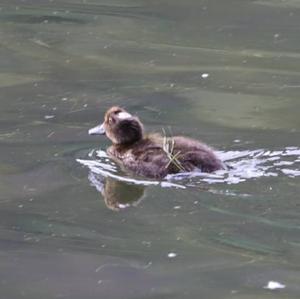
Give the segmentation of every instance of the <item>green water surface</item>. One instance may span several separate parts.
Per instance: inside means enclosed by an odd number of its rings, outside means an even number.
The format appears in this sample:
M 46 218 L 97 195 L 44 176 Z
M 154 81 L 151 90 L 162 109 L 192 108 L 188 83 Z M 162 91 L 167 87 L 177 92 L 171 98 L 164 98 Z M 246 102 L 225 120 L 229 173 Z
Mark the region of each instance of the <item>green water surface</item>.
M 143 196 L 137 205 L 118 212 L 108 207 L 102 196 L 89 182 L 87 169 L 75 161 L 79 158 L 86 158 L 91 150 L 109 146 L 109 140 L 88 136 L 87 130 L 101 121 L 105 110 L 113 105 L 121 105 L 141 118 L 149 132 L 171 127 L 173 134 L 184 134 L 206 142 L 223 151 L 257 149 L 275 150 L 300 145 L 300 2 L 295 0 L 56 0 L 0 0 L 0 299 L 36 298 L 171 299 L 193 298 L 215 299 L 300 298 L 300 223 L 299 178 L 282 175 L 247 180 L 235 185 L 223 184 L 183 189 L 150 186 L 142 190 Z M 272 291 L 264 288 L 271 281 L 281 282 L 286 288 Z M 129 189 L 124 191 L 130 198 Z

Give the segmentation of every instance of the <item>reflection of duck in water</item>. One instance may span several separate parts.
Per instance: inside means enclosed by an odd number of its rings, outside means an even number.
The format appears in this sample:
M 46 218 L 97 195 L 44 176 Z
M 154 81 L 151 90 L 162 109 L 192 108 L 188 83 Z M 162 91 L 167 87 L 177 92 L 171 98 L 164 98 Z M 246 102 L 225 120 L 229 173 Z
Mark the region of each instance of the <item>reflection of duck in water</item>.
M 121 208 L 125 208 L 132 205 L 136 205 L 142 198 L 144 194 L 145 187 L 141 185 L 135 185 L 124 182 L 108 177 L 104 178 L 103 176 L 90 172 L 89 177 L 90 182 L 96 187 L 98 191 L 100 191 L 104 199 L 106 206 L 110 209 L 116 211 L 120 210 Z
M 180 136 L 170 137 L 164 137 L 157 134 L 144 135 L 143 125 L 137 117 L 133 116 L 120 107 L 112 107 L 106 112 L 103 124 L 89 130 L 89 135 L 105 134 L 111 140 L 113 144 L 107 151 L 109 155 L 127 169 L 139 175 L 151 178 L 161 179 L 167 175 L 182 172 L 189 172 L 195 170 L 200 170 L 203 172 L 212 172 L 224 168 L 223 164 L 217 157 L 210 147 L 198 141 L 185 137 Z

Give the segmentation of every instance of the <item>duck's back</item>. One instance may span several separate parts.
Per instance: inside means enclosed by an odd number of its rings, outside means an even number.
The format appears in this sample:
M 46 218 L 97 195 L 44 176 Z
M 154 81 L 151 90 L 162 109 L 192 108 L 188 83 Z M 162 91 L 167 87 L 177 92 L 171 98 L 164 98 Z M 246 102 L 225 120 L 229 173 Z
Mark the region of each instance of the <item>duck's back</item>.
M 163 148 L 160 138 L 156 135 L 154 139 L 153 136 L 149 136 L 136 144 L 130 148 L 126 150 L 125 154 L 121 160 L 124 167 L 130 170 L 139 175 L 151 178 L 157 178 L 157 179 L 165 177 L 168 173 L 176 173 L 168 167 L 169 159 Z
M 179 159 L 186 171 L 192 171 L 198 169 L 203 172 L 209 172 L 207 173 L 213 172 L 220 169 L 224 169 L 224 166 L 221 160 L 219 159 L 211 148 L 205 144 L 193 139 L 185 137 L 179 136 L 175 136 L 177 137 L 173 137 L 175 143 L 174 152 L 180 152 Z
M 152 178 L 163 178 L 168 174 L 172 174 L 180 172 L 188 172 L 197 169 L 204 172 L 212 172 L 223 168 L 223 164 L 215 155 L 211 148 L 204 144 L 195 140 L 189 138 L 178 136 L 166 139 L 158 135 L 150 135 L 132 146 L 125 148 L 116 148 L 115 146 L 113 152 L 111 149 L 111 154 L 116 158 L 128 169 L 139 175 L 140 175 Z

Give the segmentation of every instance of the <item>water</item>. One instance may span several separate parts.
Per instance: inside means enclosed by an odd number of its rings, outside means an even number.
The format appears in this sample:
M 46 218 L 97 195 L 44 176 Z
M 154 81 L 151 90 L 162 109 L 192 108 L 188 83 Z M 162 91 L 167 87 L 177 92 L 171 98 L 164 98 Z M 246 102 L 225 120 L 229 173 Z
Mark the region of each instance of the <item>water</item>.
M 240 1 L 230 0 L 146 1 L 0 0 L 0 239 L 0 298 L 251 298 L 300 298 L 299 260 L 300 256 L 299 161 L 300 136 L 299 97 L 300 64 L 299 59 L 299 2 L 291 0 Z M 168 177 L 162 182 L 133 177 L 123 172 L 104 155 L 96 157 L 97 151 L 106 149 L 110 142 L 104 138 L 89 137 L 86 130 L 101 121 L 106 108 L 116 104 L 123 106 L 141 118 L 148 131 L 170 130 L 174 135 L 183 134 L 210 143 L 230 166 L 229 170 L 212 175 L 186 174 Z M 270 281 L 282 284 L 286 288 L 269 290 Z

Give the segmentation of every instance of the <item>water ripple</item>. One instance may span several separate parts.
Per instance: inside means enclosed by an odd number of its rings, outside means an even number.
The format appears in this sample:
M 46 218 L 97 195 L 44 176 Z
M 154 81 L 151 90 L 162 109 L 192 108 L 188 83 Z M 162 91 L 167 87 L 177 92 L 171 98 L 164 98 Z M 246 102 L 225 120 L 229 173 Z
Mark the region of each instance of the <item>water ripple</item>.
M 158 181 L 133 177 L 122 171 L 108 156 L 105 151 L 99 150 L 94 150 L 89 153 L 89 159 L 76 159 L 79 163 L 89 168 L 90 172 L 89 178 L 92 185 L 99 190 L 102 183 L 100 179 L 95 180 L 95 175 L 113 179 L 130 184 L 147 186 L 154 185 L 164 187 L 171 187 L 180 188 L 193 187 L 203 183 L 214 184 L 219 183 L 232 184 L 236 184 L 244 182 L 250 179 L 256 179 L 262 177 L 276 177 L 283 175 L 292 178 L 300 176 L 300 148 L 296 147 L 285 147 L 287 148 L 276 150 L 258 149 L 254 150 L 230 151 L 225 151 L 217 153 L 227 166 L 227 170 L 221 170 L 211 174 L 196 171 L 187 173 L 180 173 L 173 175 L 168 175 L 163 181 Z
M 90 173 L 89 177 L 90 181 L 98 190 L 102 188 L 102 181 L 99 179 L 95 179 L 95 176 L 91 174 L 99 175 L 97 177 L 101 176 L 105 178 L 109 177 L 118 181 L 136 185 L 150 186 L 153 185 L 159 185 L 162 187 L 173 187 L 178 188 L 185 189 L 185 186 L 167 181 L 160 181 L 144 179 L 137 178 L 131 177 L 122 172 L 112 160 L 108 156 L 105 151 L 100 150 L 96 151 L 92 150 L 89 154 L 90 160 L 84 159 L 77 159 L 77 163 L 78 162 L 83 165 L 88 167 L 91 173 Z
M 170 179 L 178 181 L 189 179 L 188 185 L 194 186 L 199 180 L 211 184 L 219 183 L 236 184 L 252 179 L 263 177 L 276 177 L 283 175 L 293 178 L 299 176 L 300 176 L 300 148 L 296 147 L 287 147 L 281 150 L 270 150 L 264 149 L 250 150 L 218 152 L 218 154 L 222 161 L 227 165 L 227 169 L 215 172 L 214 174 L 209 174 L 198 172 L 176 174 L 168 177 Z

